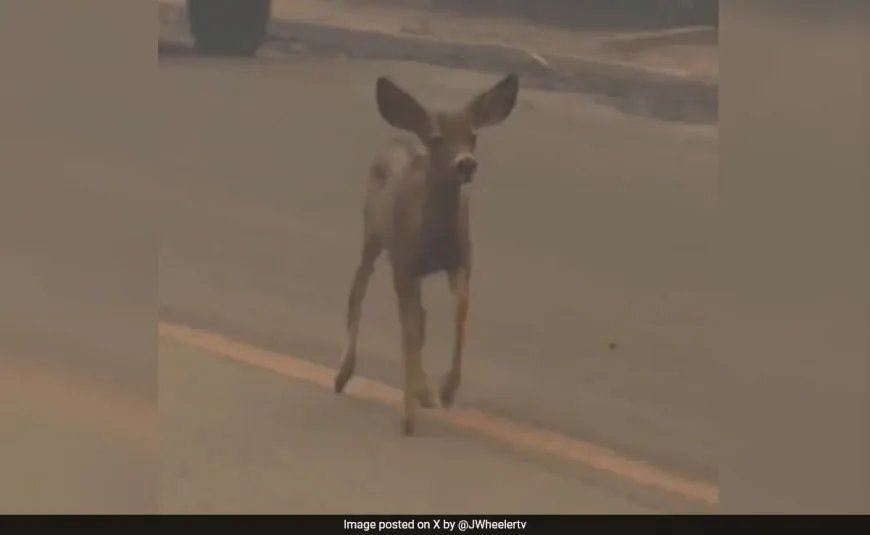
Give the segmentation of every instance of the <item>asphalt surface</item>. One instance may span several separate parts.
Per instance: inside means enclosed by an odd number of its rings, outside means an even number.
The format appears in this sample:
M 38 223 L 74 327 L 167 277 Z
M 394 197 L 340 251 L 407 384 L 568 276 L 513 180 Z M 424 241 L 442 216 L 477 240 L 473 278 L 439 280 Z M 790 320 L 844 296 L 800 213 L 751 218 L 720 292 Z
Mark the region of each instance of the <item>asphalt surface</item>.
M 576 96 L 523 91 L 516 113 L 502 126 L 481 134 L 479 180 L 472 186 L 475 265 L 466 366 L 459 403 L 615 448 L 698 477 L 715 479 L 714 369 L 709 340 L 710 268 L 716 167 L 716 135 L 711 130 L 626 117 Z M 158 75 L 160 109 L 156 175 L 161 239 L 158 266 L 160 318 L 211 330 L 304 359 L 335 366 L 341 350 L 346 297 L 360 247 L 362 198 L 367 168 L 374 153 L 394 134 L 375 114 L 373 79 L 386 72 L 432 105 L 458 105 L 495 80 L 489 76 L 415 65 L 303 57 L 269 57 L 253 62 L 211 60 L 171 55 L 162 57 Z M 358 373 L 395 385 L 400 373 L 395 305 L 385 263 L 378 266 L 364 307 Z M 451 310 L 445 280 L 431 279 L 425 292 L 430 324 L 425 359 L 430 378 L 438 381 L 448 366 Z
M 318 514 L 497 514 L 574 513 L 649 514 L 657 511 L 618 493 L 588 483 L 581 475 L 549 466 L 431 421 L 428 437 L 406 442 L 398 433 L 383 432 L 383 428 L 396 428 L 395 412 L 378 406 L 335 396 L 332 392 L 163 339 L 159 346 L 162 467 L 160 509 L 163 514 Z
M 2 128 L 6 180 L 0 202 L 0 233 L 5 253 L 0 269 L 0 370 L 3 378 L 29 376 L 46 390 L 5 389 L 0 456 L 6 473 L 17 474 L 0 487 L 5 511 L 151 511 L 157 505 L 157 415 L 146 408 L 156 400 L 154 307 L 162 320 L 189 323 L 301 358 L 334 366 L 343 342 L 344 305 L 359 248 L 361 208 L 366 169 L 374 152 L 393 134 L 376 115 L 372 96 L 375 76 L 387 72 L 427 102 L 457 104 L 491 83 L 493 77 L 405 64 L 363 62 L 299 56 L 237 62 L 175 56 L 161 58 L 154 99 L 137 106 L 114 92 L 94 93 L 87 83 L 119 68 L 115 63 L 80 68 L 72 79 L 37 69 L 8 81 L 2 97 L 8 102 L 39 102 L 39 108 L 9 106 Z M 716 142 L 710 130 L 629 118 L 578 97 L 526 91 L 509 122 L 481 135 L 481 175 L 473 187 L 476 264 L 465 375 L 458 402 L 519 422 L 554 430 L 697 474 L 714 472 L 712 365 L 707 342 L 707 281 L 702 278 L 711 234 Z M 395 305 L 384 267 L 380 265 L 365 303 L 358 374 L 396 385 L 400 373 Z M 426 291 L 431 325 L 425 360 L 433 382 L 447 369 L 450 343 L 450 306 L 445 281 L 432 280 Z M 373 421 L 369 433 L 390 437 L 397 429 L 388 417 Z

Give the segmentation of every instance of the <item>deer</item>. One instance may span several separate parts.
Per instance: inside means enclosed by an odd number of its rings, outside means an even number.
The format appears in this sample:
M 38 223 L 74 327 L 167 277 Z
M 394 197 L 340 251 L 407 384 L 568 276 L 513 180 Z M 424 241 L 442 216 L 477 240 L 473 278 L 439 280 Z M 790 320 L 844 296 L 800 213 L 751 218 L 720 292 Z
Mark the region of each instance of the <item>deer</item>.
M 508 74 L 486 91 L 474 97 L 459 111 L 430 111 L 389 78 L 382 76 L 376 79 L 375 90 L 377 108 L 381 118 L 390 126 L 413 135 L 394 139 L 370 166 L 363 213 L 363 236 L 362 251 L 347 300 L 346 343 L 334 381 L 334 392 L 341 394 L 354 373 L 357 361 L 357 341 L 364 297 L 377 260 L 385 250 L 388 254 L 398 306 L 404 374 L 402 432 L 406 437 L 415 434 L 417 405 L 425 409 L 436 408 L 422 362 L 422 354 L 426 333 L 426 312 L 422 300 L 422 282 L 431 275 L 445 273 L 454 302 L 454 339 L 451 366 L 442 383 L 439 394 L 441 406 L 446 409 L 452 406 L 462 378 L 463 350 L 466 335 L 472 262 L 472 247 L 469 224 L 470 210 L 467 188 L 477 174 L 478 162 L 475 156 L 478 129 L 500 124 L 511 114 L 517 102 L 519 83 L 517 74 Z

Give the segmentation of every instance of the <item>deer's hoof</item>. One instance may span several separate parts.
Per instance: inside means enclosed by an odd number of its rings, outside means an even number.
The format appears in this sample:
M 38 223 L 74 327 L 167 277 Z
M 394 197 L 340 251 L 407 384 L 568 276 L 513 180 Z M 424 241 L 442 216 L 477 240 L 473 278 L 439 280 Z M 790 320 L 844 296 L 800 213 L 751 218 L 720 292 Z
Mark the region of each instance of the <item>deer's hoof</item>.
M 337 374 L 334 381 L 334 391 L 339 394 L 343 392 L 347 384 L 354 372 L 355 364 L 355 360 L 345 360 Z
M 458 379 L 452 375 L 448 375 L 442 386 L 440 392 L 440 396 L 442 407 L 447 408 L 451 407 L 455 401 L 455 397 L 459 384 Z

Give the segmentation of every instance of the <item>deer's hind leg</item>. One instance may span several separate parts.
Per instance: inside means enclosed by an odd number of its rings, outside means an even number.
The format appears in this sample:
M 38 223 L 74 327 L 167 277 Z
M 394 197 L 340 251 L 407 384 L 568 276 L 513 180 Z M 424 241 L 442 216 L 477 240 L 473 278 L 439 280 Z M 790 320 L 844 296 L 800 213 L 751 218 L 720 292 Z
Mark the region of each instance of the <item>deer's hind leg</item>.
M 360 262 L 356 270 L 348 299 L 346 323 L 346 345 L 334 383 L 335 392 L 341 393 L 354 373 L 356 364 L 358 331 L 362 313 L 362 304 L 375 264 L 382 250 L 382 246 L 375 236 L 365 236 Z

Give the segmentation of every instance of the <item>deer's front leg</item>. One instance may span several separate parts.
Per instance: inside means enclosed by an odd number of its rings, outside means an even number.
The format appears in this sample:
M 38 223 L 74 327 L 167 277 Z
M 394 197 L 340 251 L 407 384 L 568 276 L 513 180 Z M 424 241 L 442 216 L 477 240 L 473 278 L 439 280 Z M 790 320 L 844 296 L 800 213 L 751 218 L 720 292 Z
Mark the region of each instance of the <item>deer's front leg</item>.
M 443 407 L 449 407 L 453 404 L 457 390 L 461 382 L 463 351 L 465 339 L 469 303 L 470 277 L 468 268 L 461 268 L 450 274 L 450 285 L 455 301 L 455 336 L 450 370 L 445 379 L 441 389 L 441 402 Z
M 403 431 L 407 436 L 414 433 L 416 418 L 416 407 L 417 403 L 426 408 L 432 407 L 434 403 L 428 387 L 422 364 L 422 351 L 425 335 L 425 311 L 422 305 L 421 284 L 420 280 L 407 280 L 400 277 L 396 277 L 395 285 L 399 303 L 399 311 L 402 335 L 402 350 L 403 354 L 405 382 L 404 389 L 404 404 Z

